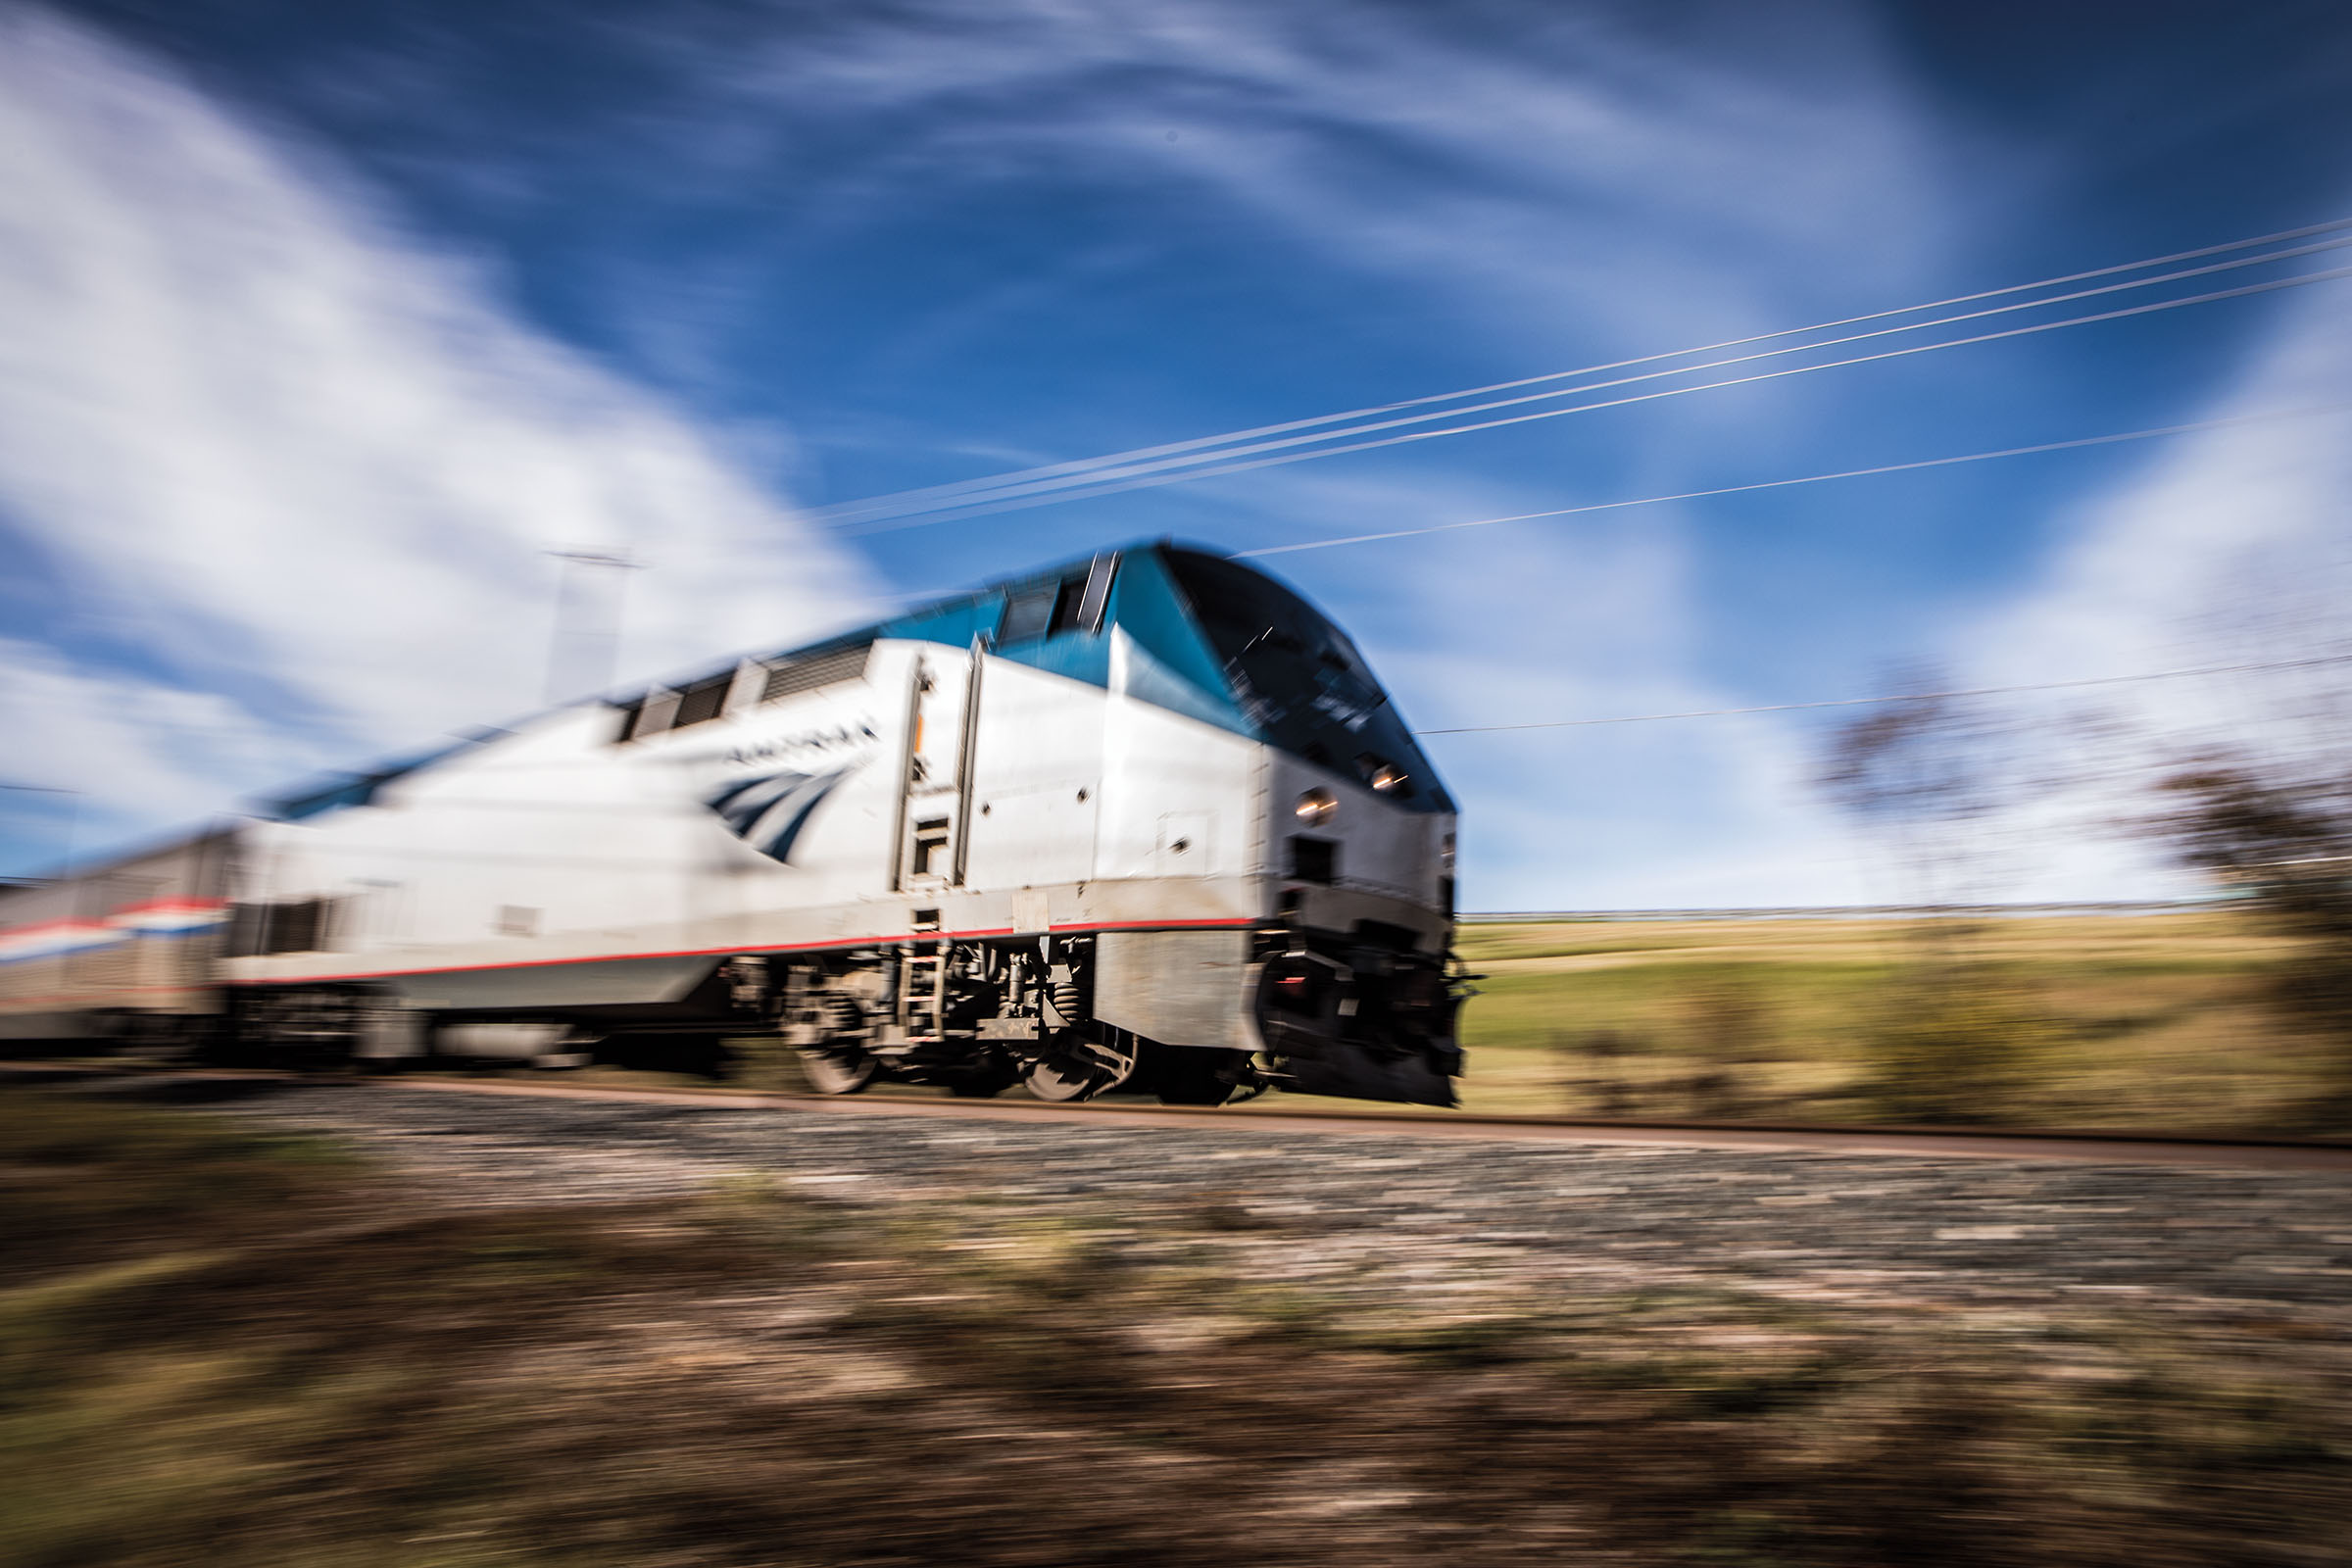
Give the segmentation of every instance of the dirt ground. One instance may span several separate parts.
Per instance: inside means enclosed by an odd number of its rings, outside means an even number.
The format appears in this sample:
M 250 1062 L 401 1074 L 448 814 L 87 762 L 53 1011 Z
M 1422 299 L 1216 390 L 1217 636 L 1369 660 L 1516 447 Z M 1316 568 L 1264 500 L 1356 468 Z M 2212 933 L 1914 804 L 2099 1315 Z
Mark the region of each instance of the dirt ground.
M 1436 1143 L 1404 1139 L 948 1123 L 154 1079 L 84 1094 L 0 1089 L 0 1557 L 12 1564 L 624 1564 L 1207 1563 L 2302 1564 L 2352 1562 L 2346 1177 Z

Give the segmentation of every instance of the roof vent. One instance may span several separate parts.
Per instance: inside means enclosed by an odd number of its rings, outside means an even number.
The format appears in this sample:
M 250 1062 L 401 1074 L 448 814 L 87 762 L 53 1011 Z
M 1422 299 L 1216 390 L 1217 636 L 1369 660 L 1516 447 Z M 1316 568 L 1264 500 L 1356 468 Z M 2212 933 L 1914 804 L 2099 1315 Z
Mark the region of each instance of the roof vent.
M 768 665 L 760 701 L 765 703 L 863 677 L 872 644 L 864 643 L 849 648 L 775 662 Z
M 734 681 L 734 670 L 691 684 L 681 691 L 672 728 L 681 728 L 718 718 L 724 710 L 728 693 Z

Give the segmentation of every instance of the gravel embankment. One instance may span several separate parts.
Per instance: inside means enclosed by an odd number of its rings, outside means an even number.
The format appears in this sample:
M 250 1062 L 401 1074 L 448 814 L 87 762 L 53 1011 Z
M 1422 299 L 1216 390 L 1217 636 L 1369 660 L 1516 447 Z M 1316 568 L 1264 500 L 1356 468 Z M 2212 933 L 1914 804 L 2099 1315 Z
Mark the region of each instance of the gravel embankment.
M 1846 1306 L 2085 1309 L 2227 1316 L 2251 1309 L 2306 1321 L 2340 1321 L 2352 1297 L 2352 1174 L 1609 1147 L 1214 1129 L 1068 1125 L 479 1096 L 330 1084 L 182 1084 L 210 1107 L 333 1131 L 419 1177 L 437 1203 L 634 1200 L 702 1191 L 752 1172 L 856 1209 L 953 1199 L 1133 1220 L 1101 1236 L 1106 1247 L 1148 1254 L 1160 1246 L 1153 1215 L 1216 1207 L 1234 1217 L 1219 1237 L 1237 1270 L 1342 1298 L 1541 1291 L 1718 1286 Z M 126 1083 L 112 1091 L 150 1099 L 158 1086 Z

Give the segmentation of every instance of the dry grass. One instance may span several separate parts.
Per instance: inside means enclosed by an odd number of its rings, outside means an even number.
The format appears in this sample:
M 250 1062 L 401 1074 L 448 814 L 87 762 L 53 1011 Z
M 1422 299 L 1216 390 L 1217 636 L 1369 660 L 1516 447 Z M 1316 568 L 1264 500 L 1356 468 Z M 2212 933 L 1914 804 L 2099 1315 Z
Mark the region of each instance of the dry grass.
M 1472 1072 L 1462 1085 L 1467 1108 L 1495 1112 L 1710 1114 L 1803 1120 L 1857 1120 L 1885 1114 L 1870 1089 L 1874 1065 L 1864 1044 L 1920 955 L 1920 926 L 1887 920 L 1777 919 L 1547 922 L 1465 926 L 1459 945 L 1471 967 L 1487 976 L 1463 1016 Z M 1984 1119 L 2092 1127 L 2312 1131 L 2301 1110 L 2325 1090 L 2327 1056 L 2285 1030 L 2260 1000 L 2264 977 L 2293 951 L 2241 913 L 1993 918 L 1945 929 L 1944 946 L 1998 981 L 2009 1008 L 2036 1023 L 2034 1059 L 2002 1104 L 1983 1106 Z M 1743 1059 L 1725 1061 L 1712 1042 L 1726 992 L 1741 993 L 1761 1015 L 1762 1041 Z M 1592 1051 L 1595 1034 L 1616 1036 L 1617 1055 Z
M 1820 1311 L 1734 1290 L 1579 1296 L 1500 1284 L 1361 1305 L 1257 1283 L 1233 1260 L 1297 1222 L 1197 1195 L 1113 1213 L 938 1203 L 877 1216 L 740 1180 L 688 1204 L 465 1210 L 298 1142 L 19 1091 L 0 1098 L 0 1220 L 17 1244 L 0 1317 L 0 1558 L 13 1565 L 496 1565 L 1522 1563 L 2251 1565 L 2341 1562 L 2350 1476 L 2343 1357 L 2311 1324 L 2240 1311 L 2230 1322 L 2166 1327 L 2091 1314 Z

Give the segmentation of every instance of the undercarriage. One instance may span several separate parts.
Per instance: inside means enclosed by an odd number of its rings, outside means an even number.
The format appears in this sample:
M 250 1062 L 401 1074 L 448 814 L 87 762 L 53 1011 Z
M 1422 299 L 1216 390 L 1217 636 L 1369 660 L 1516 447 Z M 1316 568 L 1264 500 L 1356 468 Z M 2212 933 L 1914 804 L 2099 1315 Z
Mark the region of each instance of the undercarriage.
M 809 1084 L 824 1094 L 856 1093 L 877 1082 L 933 1083 L 962 1097 L 988 1098 L 1019 1084 L 1041 1100 L 1072 1102 L 1114 1092 L 1155 1093 L 1164 1102 L 1217 1104 L 1264 1091 L 1269 1082 L 1245 1052 L 1157 1042 L 1100 1020 L 1094 1011 L 1095 945 L 1091 936 L 1009 942 L 916 943 L 829 955 L 815 962 L 766 960 L 771 976 L 781 970 L 773 1026 L 800 1054 Z
M 1233 1005 L 1253 1013 L 1258 1052 L 1156 1040 L 1102 1021 L 1094 1011 L 1095 943 L 1089 936 L 1007 944 L 943 942 L 857 952 L 786 967 L 777 1024 L 821 1093 L 855 1093 L 880 1080 L 939 1084 L 959 1095 L 987 1097 L 1022 1082 L 1041 1100 L 1076 1101 L 1120 1091 L 1154 1094 L 1165 1103 L 1221 1104 L 1277 1087 L 1298 1093 L 1451 1105 L 1462 1055 L 1452 1033 L 1463 978 L 1414 949 L 1411 933 L 1368 923 L 1351 936 L 1274 929 L 1260 932 Z
M 1217 1106 L 1278 1088 L 1295 1093 L 1450 1105 L 1462 1059 L 1452 1028 L 1465 978 L 1417 949 L 1411 933 L 1365 920 L 1350 934 L 1278 928 L 1228 933 L 1230 961 L 1164 963 L 1141 991 L 1130 980 L 1116 1006 L 1097 990 L 1108 940 L 1092 935 L 1000 940 L 923 939 L 808 956 L 745 955 L 723 960 L 685 995 L 667 1002 L 541 1012 L 424 1015 L 358 987 L 248 990 L 203 1036 L 210 1054 L 256 1063 L 394 1065 L 419 1059 L 529 1061 L 552 1067 L 589 1062 L 725 1076 L 733 1059 L 761 1041 L 797 1054 L 805 1081 L 820 1094 L 855 1094 L 881 1082 L 937 1086 L 962 1097 L 989 1098 L 1020 1085 L 1040 1100 L 1074 1102 L 1109 1094 L 1147 1094 L 1168 1103 Z M 1106 1020 L 1102 1012 L 1131 1022 L 1171 1021 L 1162 1034 L 1214 1026 L 1222 1034 L 1164 1040 Z

